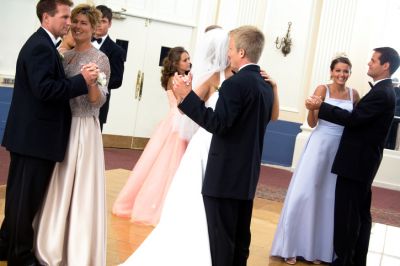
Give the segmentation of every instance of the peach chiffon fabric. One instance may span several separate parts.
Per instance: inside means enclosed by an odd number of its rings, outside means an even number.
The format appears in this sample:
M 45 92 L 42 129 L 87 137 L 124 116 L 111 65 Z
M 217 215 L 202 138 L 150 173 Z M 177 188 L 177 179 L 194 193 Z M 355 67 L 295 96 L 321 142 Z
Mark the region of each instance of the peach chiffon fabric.
M 142 154 L 132 171 L 125 185 L 119 194 L 113 206 L 112 213 L 121 217 L 130 217 L 133 222 L 151 225 L 157 225 L 159 220 L 164 201 L 169 188 L 170 184 L 188 144 L 187 140 L 183 138 L 179 132 L 179 124 L 183 117 L 178 110 L 176 100 L 172 92 L 168 89 L 167 93 L 170 106 L 170 110 L 166 118 L 162 120 L 151 137 Z

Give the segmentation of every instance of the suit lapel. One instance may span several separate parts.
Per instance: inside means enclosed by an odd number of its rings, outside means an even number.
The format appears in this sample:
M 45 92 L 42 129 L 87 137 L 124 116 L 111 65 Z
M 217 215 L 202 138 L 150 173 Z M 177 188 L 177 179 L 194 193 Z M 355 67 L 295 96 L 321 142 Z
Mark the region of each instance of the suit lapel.
M 106 53 L 107 51 L 109 46 L 109 42 L 110 40 L 109 36 L 107 36 L 100 48 L 99 50 L 106 54 L 108 53 Z
M 50 37 L 45 30 L 41 27 L 40 27 L 37 32 L 37 34 L 41 36 L 41 38 L 42 38 L 46 39 L 49 45 L 53 51 L 56 58 L 58 70 L 63 75 L 65 76 L 65 72 L 64 69 L 62 62 L 63 58 L 55 46 Z

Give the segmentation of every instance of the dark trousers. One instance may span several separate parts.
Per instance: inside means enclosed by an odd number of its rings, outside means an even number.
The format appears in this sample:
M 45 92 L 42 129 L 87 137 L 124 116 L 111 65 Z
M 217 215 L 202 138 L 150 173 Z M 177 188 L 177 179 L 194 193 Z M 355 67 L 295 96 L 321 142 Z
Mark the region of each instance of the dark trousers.
M 10 161 L 9 174 L 6 188 L 5 211 L 5 216 L 0 231 L 1 252 L 7 254 L 8 265 L 28 265 L 36 260 L 32 252 L 34 237 L 32 223 L 37 211 L 41 206 L 43 200 L 46 193 L 50 178 L 56 162 L 17 154 L 10 152 Z
M 218 198 L 206 196 L 203 196 L 203 200 L 205 205 L 208 227 L 210 243 L 210 247 L 213 266 L 243 266 L 247 265 L 247 261 L 249 254 L 249 249 L 251 238 L 250 226 L 253 206 L 253 200 L 241 200 Z
M 371 203 L 371 185 L 340 176 L 338 176 L 336 185 L 335 198 L 334 229 L 334 249 L 338 258 L 334 261 L 333 265 L 349 266 L 353 265 L 360 266 L 365 266 L 367 257 L 371 227 L 371 215 L 370 211 Z
M 101 121 L 99 121 L 101 133 L 103 130 L 103 124 L 105 124 Z

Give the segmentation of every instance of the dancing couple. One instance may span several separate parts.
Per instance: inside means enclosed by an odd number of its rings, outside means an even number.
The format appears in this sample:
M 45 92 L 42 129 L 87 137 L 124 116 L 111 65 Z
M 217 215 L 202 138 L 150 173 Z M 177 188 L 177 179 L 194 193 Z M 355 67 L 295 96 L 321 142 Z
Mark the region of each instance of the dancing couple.
M 273 86 L 265 81 L 257 64 L 264 45 L 264 36 L 256 27 L 243 26 L 228 33 L 219 28 L 206 32 L 193 61 L 193 76 L 175 75 L 173 88 L 180 110 L 201 126 L 192 137 L 176 172 L 166 197 L 159 224 L 137 250 L 125 261 L 122 265 L 196 265 L 201 266 L 246 265 L 249 254 L 250 236 L 250 226 L 254 196 L 259 175 L 264 134 L 267 125 L 271 118 L 276 116 L 274 97 L 276 86 L 272 81 Z M 232 69 L 236 74 L 232 75 Z

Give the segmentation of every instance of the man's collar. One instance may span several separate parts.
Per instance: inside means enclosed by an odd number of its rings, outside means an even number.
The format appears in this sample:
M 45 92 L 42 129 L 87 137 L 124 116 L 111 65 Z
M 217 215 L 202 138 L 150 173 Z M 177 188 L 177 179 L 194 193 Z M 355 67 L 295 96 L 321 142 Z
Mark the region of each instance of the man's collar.
M 56 45 L 58 42 L 60 38 L 58 38 L 56 39 L 54 35 L 52 33 L 42 26 L 41 26 L 49 36 L 51 39 L 54 45 Z
M 385 79 L 376 80 L 378 81 L 373 81 L 371 82 L 373 86 L 374 86 L 380 82 L 384 80 L 390 79 L 392 78 L 383 78 Z
M 239 71 L 245 67 L 251 65 L 258 65 L 254 63 L 247 63 L 249 64 L 245 64 L 241 66 L 238 70 Z

